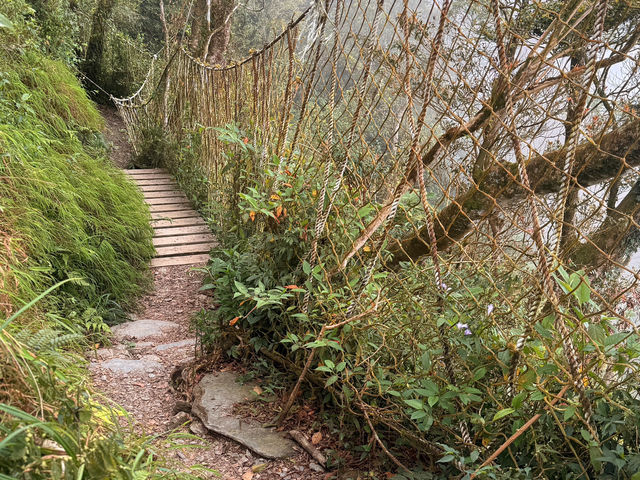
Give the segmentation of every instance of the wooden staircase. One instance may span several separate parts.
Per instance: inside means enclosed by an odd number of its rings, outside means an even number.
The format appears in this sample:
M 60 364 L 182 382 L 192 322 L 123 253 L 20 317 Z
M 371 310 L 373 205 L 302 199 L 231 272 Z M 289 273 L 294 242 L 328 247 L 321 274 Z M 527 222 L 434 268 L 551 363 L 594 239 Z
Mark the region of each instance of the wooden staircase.
M 151 260 L 151 267 L 198 264 L 206 263 L 209 258 L 209 252 L 215 244 L 215 239 L 203 219 L 192 207 L 186 196 L 180 191 L 178 186 L 166 169 L 131 169 L 125 171 L 140 188 L 150 209 L 154 231 L 153 243 L 156 250 L 156 257 Z

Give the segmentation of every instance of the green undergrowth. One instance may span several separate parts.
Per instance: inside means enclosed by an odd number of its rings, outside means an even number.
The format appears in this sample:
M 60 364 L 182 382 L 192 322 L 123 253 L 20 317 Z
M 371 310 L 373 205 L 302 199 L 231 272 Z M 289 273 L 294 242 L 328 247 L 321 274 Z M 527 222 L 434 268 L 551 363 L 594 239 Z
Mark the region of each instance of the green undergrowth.
M 104 143 L 99 132 L 102 120 L 74 77 L 64 65 L 33 52 L 25 52 L 20 56 L 8 54 L 0 65 L 0 146 L 2 154 L 0 193 L 3 213 L 0 223 L 4 243 L 8 248 L 2 260 L 2 292 L 5 312 L 28 301 L 53 283 L 73 276 L 83 280 L 65 285 L 59 294 L 52 297 L 54 310 L 82 314 L 88 309 L 94 309 L 97 313 L 115 318 L 144 289 L 145 279 L 144 267 L 153 250 L 150 243 L 151 231 L 141 195 L 120 171 L 109 165 L 104 155 Z
M 68 67 L 32 47 L 38 42 L 36 30 L 23 28 L 30 10 L 11 1 L 12 10 L 0 10 L 0 479 L 110 479 L 193 478 L 188 474 L 172 472 L 163 459 L 166 442 L 134 433 L 124 411 L 108 407 L 90 388 L 83 351 L 106 338 L 109 324 L 120 320 L 150 284 L 147 265 L 153 251 L 149 213 L 137 188 L 108 161 L 106 146 L 100 132 L 103 125 L 101 117 Z

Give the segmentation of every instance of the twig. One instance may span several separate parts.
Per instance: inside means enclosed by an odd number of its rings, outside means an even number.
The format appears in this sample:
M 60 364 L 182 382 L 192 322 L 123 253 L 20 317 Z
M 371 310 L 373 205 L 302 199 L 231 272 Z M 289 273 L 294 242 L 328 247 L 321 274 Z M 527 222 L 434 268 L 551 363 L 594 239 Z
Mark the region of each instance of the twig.
M 412 472 L 390 452 L 381 440 L 378 435 L 372 423 L 368 413 L 367 413 L 365 405 L 361 403 L 360 408 L 363 413 L 368 424 L 371 430 L 372 435 L 378 444 L 387 456 L 400 468 L 410 473 Z
M 326 468 L 327 459 L 319 450 L 310 443 L 302 433 L 296 430 L 292 430 L 288 433 L 294 440 L 308 452 L 310 456 L 314 459 L 324 468 Z
M 488 458 L 482 463 L 471 476 L 470 479 L 475 478 L 478 471 L 494 461 L 503 451 L 507 448 L 532 425 L 543 415 L 539 413 L 535 415 L 521 427 L 510 437 Z M 555 405 L 563 396 L 569 388 L 570 384 L 566 384 L 554 399 L 549 403 L 549 407 Z

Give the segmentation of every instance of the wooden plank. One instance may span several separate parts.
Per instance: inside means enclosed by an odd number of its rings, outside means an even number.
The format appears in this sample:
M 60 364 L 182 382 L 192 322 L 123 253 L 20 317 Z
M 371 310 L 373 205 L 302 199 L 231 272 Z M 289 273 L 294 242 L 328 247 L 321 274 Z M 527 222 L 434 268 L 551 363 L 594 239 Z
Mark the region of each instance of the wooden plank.
M 159 168 L 153 168 L 149 169 L 125 169 L 124 171 L 125 173 L 134 175 L 137 174 L 158 173 L 167 173 L 169 172 L 165 169 Z
M 193 210 L 188 202 L 184 202 L 182 203 L 174 203 L 162 205 L 150 205 L 149 208 L 151 212 L 163 212 L 168 211 L 189 210 Z
M 138 186 L 143 193 L 149 192 L 160 191 L 174 191 L 178 189 L 176 185 L 144 185 L 142 186 L 138 185 Z
M 182 235 L 203 234 L 207 233 L 211 233 L 208 227 L 204 225 L 187 226 L 167 228 L 154 228 L 154 237 L 164 237 Z
M 160 219 L 152 220 L 152 225 L 156 231 L 166 228 L 171 228 L 189 226 L 206 226 L 206 222 L 201 218 L 197 216 L 193 216 L 186 218 L 176 218 L 172 220 L 166 220 Z
M 153 220 L 173 219 L 194 218 L 199 218 L 198 213 L 193 210 L 176 210 L 178 211 L 155 212 L 151 212 L 151 216 Z
M 168 179 L 172 180 L 173 178 L 171 175 L 167 174 L 141 174 L 139 175 L 129 175 L 130 178 L 134 179 L 134 181 L 145 180 L 153 180 L 157 179 L 160 180 L 164 180 Z
M 210 257 L 208 254 L 201 254 L 197 255 L 187 255 L 175 257 L 169 257 L 155 258 L 151 260 L 151 268 L 169 266 L 186 265 L 206 263 Z
M 182 235 L 163 237 L 153 239 L 153 243 L 154 247 L 159 247 L 183 245 L 214 242 L 214 238 L 212 234 L 208 233 L 209 234 L 202 234 Z
M 163 198 L 167 197 L 184 195 L 181 191 L 175 190 L 169 190 L 167 191 L 148 191 L 144 192 L 144 195 L 145 199 L 158 198 Z
M 143 180 L 135 180 L 135 183 L 140 186 L 149 186 L 166 185 L 170 185 L 177 189 L 179 187 L 174 180 L 170 178 L 165 179 Z
M 182 195 L 182 196 L 169 197 L 161 198 L 145 198 L 146 203 L 150 205 L 156 205 L 184 203 L 190 203 L 186 196 Z
M 195 253 L 208 253 L 215 244 L 212 242 L 205 243 L 201 243 L 185 245 L 176 246 L 160 247 L 156 248 L 156 256 L 159 257 L 175 256 L 179 255 Z

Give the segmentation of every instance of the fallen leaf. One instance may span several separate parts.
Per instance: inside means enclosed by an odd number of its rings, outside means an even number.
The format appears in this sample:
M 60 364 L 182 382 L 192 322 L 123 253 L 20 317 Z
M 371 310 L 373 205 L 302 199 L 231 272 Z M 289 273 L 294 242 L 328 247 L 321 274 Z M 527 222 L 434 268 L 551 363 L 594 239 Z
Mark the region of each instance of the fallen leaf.
M 311 438 L 311 443 L 314 445 L 318 445 L 322 439 L 322 434 L 321 432 L 317 432 L 313 434 Z
M 253 390 L 257 395 L 261 395 L 263 393 L 263 389 L 261 387 L 257 386 L 256 385 L 253 389 Z
M 251 469 L 247 471 L 242 475 L 242 480 L 252 480 L 252 479 L 254 475 L 253 471 Z

